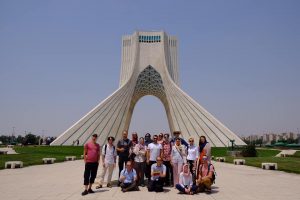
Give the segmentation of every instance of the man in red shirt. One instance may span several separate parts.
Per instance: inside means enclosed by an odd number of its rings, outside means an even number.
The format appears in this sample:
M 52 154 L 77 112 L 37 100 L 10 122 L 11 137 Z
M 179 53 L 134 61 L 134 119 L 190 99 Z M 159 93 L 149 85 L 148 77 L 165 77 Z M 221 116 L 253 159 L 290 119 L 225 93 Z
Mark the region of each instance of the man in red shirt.
M 93 134 L 92 137 L 91 141 L 85 144 L 84 147 L 84 160 L 85 164 L 84 179 L 84 183 L 85 189 L 82 193 L 83 196 L 88 194 L 89 193 L 94 193 L 94 192 L 91 188 L 93 183 L 94 183 L 97 173 L 98 167 L 100 160 L 100 146 L 97 142 L 96 144 L 97 138 L 97 134 Z

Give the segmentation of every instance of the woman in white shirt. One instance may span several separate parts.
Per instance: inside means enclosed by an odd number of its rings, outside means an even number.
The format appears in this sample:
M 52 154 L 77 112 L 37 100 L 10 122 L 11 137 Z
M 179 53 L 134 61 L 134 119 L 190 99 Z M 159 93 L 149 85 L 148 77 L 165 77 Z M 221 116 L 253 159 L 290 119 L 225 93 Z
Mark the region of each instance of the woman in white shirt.
M 179 183 L 179 174 L 181 173 L 182 169 L 182 167 L 185 162 L 184 156 L 186 156 L 186 147 L 183 145 L 181 145 L 181 141 L 180 138 L 177 138 L 175 141 L 175 143 L 173 147 L 172 145 L 171 158 L 171 163 L 173 170 L 173 180 L 174 186 Z
M 192 175 L 194 175 L 195 165 L 196 167 L 196 162 L 198 158 L 199 154 L 199 147 L 197 147 L 194 143 L 194 138 L 190 137 L 192 138 L 189 138 L 189 144 L 187 152 L 188 156 L 187 154 L 187 161 L 189 165 L 190 173 L 191 171 Z
M 186 164 L 183 166 L 183 170 L 180 174 L 179 178 L 179 182 L 180 183 L 176 184 L 176 189 L 177 189 L 183 194 L 188 194 L 192 195 L 196 192 L 197 186 L 193 184 L 192 175 L 189 170 L 189 166 L 190 165 Z

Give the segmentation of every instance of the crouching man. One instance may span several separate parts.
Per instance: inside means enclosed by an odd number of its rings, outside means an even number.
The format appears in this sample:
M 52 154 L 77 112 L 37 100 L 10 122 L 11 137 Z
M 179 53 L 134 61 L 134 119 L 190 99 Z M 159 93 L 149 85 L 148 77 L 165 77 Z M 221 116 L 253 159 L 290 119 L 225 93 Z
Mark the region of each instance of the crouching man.
M 135 170 L 136 169 L 133 169 L 132 163 L 131 161 L 127 161 L 126 166 L 126 168 L 121 171 L 119 180 L 121 184 L 120 184 L 122 192 L 132 191 L 136 191 L 139 190 L 137 184 L 136 185 L 137 178 L 137 174 Z
M 200 165 L 197 165 L 197 168 L 196 173 L 197 171 L 196 178 L 197 176 L 196 184 L 198 187 L 198 192 L 202 192 L 206 191 L 210 193 L 211 191 L 211 187 L 214 181 L 214 166 L 210 163 L 209 163 L 207 159 L 208 159 L 207 156 L 203 156 L 202 160 Z
M 166 176 L 166 166 L 162 164 L 163 161 L 161 157 L 157 157 L 156 159 L 156 163 L 152 164 L 151 169 L 151 179 L 148 185 L 148 191 L 151 192 L 153 191 L 158 192 L 162 192 L 163 190 L 164 179 Z

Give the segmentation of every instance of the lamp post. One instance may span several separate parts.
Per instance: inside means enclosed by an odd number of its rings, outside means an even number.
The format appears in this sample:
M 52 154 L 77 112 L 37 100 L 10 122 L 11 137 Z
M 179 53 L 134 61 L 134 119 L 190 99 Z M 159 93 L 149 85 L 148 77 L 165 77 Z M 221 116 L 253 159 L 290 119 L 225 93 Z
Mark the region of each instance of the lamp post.
M 15 127 L 13 125 L 12 130 L 13 128 L 12 133 L 10 144 L 11 143 L 12 145 L 13 141 L 13 138 L 15 134 Z
M 297 133 L 298 139 L 298 144 L 300 144 L 300 139 L 299 128 L 297 128 L 298 135 Z
M 230 139 L 231 145 L 231 149 L 233 152 L 234 146 L 234 144 L 235 140 L 233 138 L 231 141 Z

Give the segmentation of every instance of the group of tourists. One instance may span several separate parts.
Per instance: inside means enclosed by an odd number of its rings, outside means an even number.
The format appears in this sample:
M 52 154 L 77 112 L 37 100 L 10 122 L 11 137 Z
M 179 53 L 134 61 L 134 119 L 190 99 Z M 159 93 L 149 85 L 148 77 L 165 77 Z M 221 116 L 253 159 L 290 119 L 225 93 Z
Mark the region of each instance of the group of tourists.
M 134 132 L 130 141 L 128 137 L 128 131 L 124 130 L 122 134 L 122 138 L 114 145 L 115 138 L 111 136 L 107 138 L 107 144 L 103 145 L 101 152 L 100 147 L 97 142 L 97 134 L 92 134 L 92 140 L 84 145 L 84 158 L 85 164 L 84 181 L 85 189 L 82 194 L 94 193 L 92 186 L 97 175 L 98 165 L 102 164 L 102 170 L 99 185 L 95 186 L 98 189 L 103 187 L 104 177 L 108 172 L 107 183 L 107 187 L 112 188 L 111 180 L 113 171 L 118 159 L 119 175 L 118 185 L 123 192 L 139 190 L 139 186 L 145 187 L 145 176 L 148 180 L 147 183 L 148 191 L 162 192 L 164 186 L 175 187 L 183 194 L 193 194 L 206 191 L 209 192 L 214 181 L 214 167 L 211 163 L 211 149 L 210 145 L 207 141 L 205 136 L 201 136 L 199 140 L 199 145 L 194 145 L 194 138 L 189 138 L 188 143 L 180 137 L 181 131 L 174 131 L 172 139 L 168 133 L 155 135 L 151 139 L 151 134 L 148 133 L 143 137 L 138 138 L 138 134 Z

